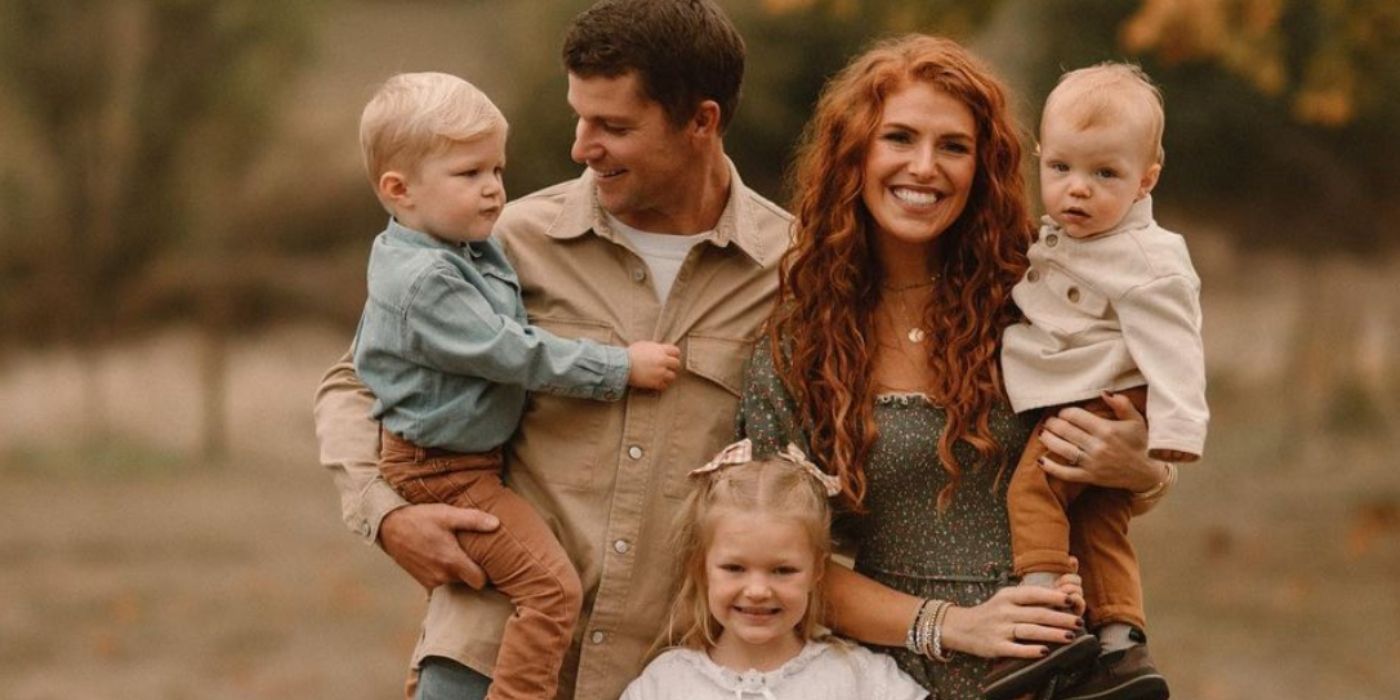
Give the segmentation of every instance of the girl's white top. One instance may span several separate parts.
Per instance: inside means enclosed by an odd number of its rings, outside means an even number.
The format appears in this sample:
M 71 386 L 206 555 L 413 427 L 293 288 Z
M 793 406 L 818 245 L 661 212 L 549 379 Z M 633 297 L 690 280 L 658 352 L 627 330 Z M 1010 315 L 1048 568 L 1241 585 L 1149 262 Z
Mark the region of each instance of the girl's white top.
M 753 670 L 740 673 L 718 665 L 703 651 L 683 648 L 666 651 L 650 663 L 639 677 L 628 686 L 620 700 L 920 700 L 928 697 L 928 692 L 897 667 L 892 658 L 855 645 L 810 641 L 798 655 L 779 668 L 768 672 Z

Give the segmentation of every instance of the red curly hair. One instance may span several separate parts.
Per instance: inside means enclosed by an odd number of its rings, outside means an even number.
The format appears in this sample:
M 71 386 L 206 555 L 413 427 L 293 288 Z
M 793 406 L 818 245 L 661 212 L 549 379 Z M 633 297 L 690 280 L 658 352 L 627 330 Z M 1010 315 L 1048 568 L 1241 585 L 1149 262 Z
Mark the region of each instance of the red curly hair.
M 997 462 L 1002 454 L 988 424 L 992 409 L 1004 396 L 997 355 L 1002 330 L 1018 318 L 1010 291 L 1027 266 L 1026 253 L 1032 231 L 1021 173 L 1022 146 L 1002 85 L 980 62 L 952 40 L 912 34 L 878 43 L 829 81 L 804 132 L 790 183 L 797 220 L 793 245 L 782 260 L 778 305 L 769 332 L 774 361 L 808 434 L 812 453 L 842 480 L 845 506 L 860 512 L 866 489 L 864 466 L 878 434 L 873 418 L 874 394 L 875 311 L 884 274 L 874 244 L 878 233 L 862 197 L 865 158 L 882 116 L 885 99 L 915 81 L 926 83 L 966 104 L 976 123 L 976 174 L 964 212 L 929 246 L 930 261 L 938 261 L 940 280 L 922 317 L 929 331 L 928 364 L 934 381 L 927 389 L 932 400 L 947 411 L 947 425 L 938 442 L 938 454 L 951 479 L 938 496 L 938 507 L 947 507 L 966 467 L 952 452 L 957 441 L 967 441 L 979 455 L 978 464 Z

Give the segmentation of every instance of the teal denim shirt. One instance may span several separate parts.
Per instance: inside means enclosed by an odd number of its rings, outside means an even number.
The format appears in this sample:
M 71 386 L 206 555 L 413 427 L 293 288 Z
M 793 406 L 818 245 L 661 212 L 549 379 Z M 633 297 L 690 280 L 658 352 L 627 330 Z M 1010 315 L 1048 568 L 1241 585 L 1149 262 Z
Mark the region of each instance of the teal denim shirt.
M 514 433 L 524 408 L 527 390 L 608 401 L 622 398 L 630 366 L 625 348 L 562 338 L 528 324 L 516 275 L 495 240 L 456 244 L 402 226 L 392 219 L 374 242 L 368 268 L 368 297 L 354 344 L 354 363 L 358 375 L 377 397 L 372 414 L 390 431 L 418 445 L 462 452 L 484 452 L 501 445 Z

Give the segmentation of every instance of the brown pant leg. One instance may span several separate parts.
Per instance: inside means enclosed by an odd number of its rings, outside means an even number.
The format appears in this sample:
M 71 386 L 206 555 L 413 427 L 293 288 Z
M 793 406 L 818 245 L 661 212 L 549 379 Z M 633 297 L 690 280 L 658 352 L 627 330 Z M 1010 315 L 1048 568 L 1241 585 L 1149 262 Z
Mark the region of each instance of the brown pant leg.
M 1008 493 L 1008 510 L 1012 547 L 1014 572 L 1019 576 L 1035 572 L 1068 573 L 1072 571 L 1070 560 L 1070 538 L 1071 524 L 1067 515 L 1069 506 L 1083 489 L 1083 485 L 1062 481 L 1051 476 L 1037 465 L 1039 458 L 1049 452 L 1039 439 L 1046 419 L 1054 414 L 1054 409 L 1046 409 L 1036 426 L 1012 475 Z
M 510 598 L 516 609 L 504 630 L 488 696 L 490 700 L 553 698 L 557 692 L 558 675 L 581 608 L 582 592 L 578 575 L 558 541 L 538 513 L 500 481 L 500 454 L 495 454 L 430 457 L 406 466 L 382 459 L 381 471 L 408 501 L 416 503 L 441 502 L 491 513 L 501 522 L 497 529 L 488 533 L 461 532 L 458 537 L 463 549 L 485 571 L 492 585 Z M 382 456 L 391 457 L 401 453 L 385 448 Z M 414 455 L 425 456 L 421 449 Z
M 1070 551 L 1079 559 L 1081 575 L 1084 581 L 1089 621 L 1096 627 L 1109 622 L 1123 622 L 1145 629 L 1145 617 L 1139 565 L 1136 554 L 1128 535 L 1132 504 L 1131 494 L 1125 490 L 1090 487 L 1073 502 L 1068 514 L 1072 536 Z M 1141 413 L 1145 409 L 1146 387 L 1137 387 L 1119 392 L 1129 398 Z M 1111 408 L 1102 400 L 1096 399 L 1082 405 L 1086 410 L 1106 418 L 1116 418 Z

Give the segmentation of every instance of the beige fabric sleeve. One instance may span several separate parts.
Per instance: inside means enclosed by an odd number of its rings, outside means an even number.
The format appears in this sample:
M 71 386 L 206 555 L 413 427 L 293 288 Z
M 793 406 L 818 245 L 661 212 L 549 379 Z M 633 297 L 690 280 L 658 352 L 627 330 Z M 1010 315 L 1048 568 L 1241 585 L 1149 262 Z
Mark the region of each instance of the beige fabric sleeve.
M 380 475 L 377 464 L 379 449 L 379 423 L 371 418 L 374 397 L 355 374 L 351 353 L 347 352 L 323 377 L 315 395 L 314 416 L 320 463 L 331 471 L 341 502 L 342 518 L 348 527 L 371 545 L 377 542 L 379 525 L 386 514 L 407 504 Z

